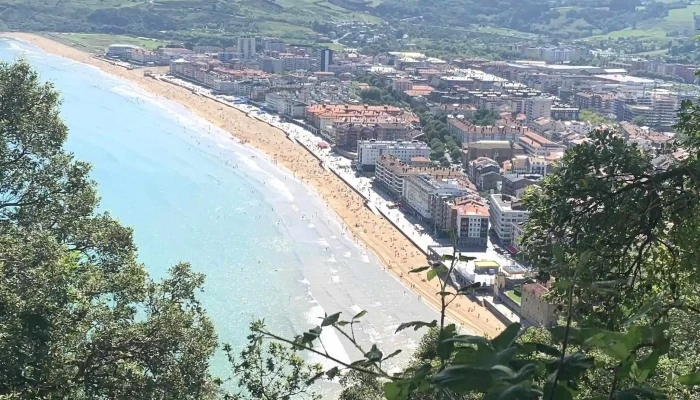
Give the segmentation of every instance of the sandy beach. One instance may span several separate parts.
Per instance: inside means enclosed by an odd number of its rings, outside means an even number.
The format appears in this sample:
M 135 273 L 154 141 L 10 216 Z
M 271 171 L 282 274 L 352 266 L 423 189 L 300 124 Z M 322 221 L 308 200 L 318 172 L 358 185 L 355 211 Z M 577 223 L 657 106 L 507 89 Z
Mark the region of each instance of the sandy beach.
M 25 33 L 13 33 L 3 35 L 32 43 L 47 52 L 97 67 L 104 71 L 137 84 L 150 93 L 180 103 L 204 119 L 228 132 L 245 143 L 262 151 L 272 158 L 275 163 L 293 172 L 295 176 L 314 188 L 347 225 L 347 229 L 379 257 L 387 270 L 403 282 L 409 295 L 413 293 L 432 306 L 439 308 L 438 284 L 437 279 L 427 282 L 424 274 L 409 274 L 410 270 L 427 264 L 425 257 L 419 250 L 384 218 L 376 215 L 363 205 L 363 199 L 332 173 L 323 169 L 317 160 L 302 147 L 289 141 L 283 132 L 260 121 L 247 117 L 244 113 L 193 93 L 186 89 L 143 76 L 143 69 L 130 70 L 101 61 L 84 52 L 41 36 Z M 484 308 L 464 297 L 460 297 L 448 310 L 448 317 L 477 334 L 492 337 L 503 329 L 503 324 Z

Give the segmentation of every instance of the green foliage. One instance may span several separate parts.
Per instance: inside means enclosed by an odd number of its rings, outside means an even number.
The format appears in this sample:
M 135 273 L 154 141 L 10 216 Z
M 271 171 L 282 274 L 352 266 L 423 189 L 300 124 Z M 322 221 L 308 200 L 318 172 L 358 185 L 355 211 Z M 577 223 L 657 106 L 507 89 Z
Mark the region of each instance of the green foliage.
M 216 334 L 195 295 L 203 285 L 203 276 L 193 272 L 188 264 L 177 264 L 162 282 L 152 282 L 137 260 L 131 230 L 122 226 L 107 213 L 95 213 L 98 202 L 95 184 L 89 177 L 90 165 L 76 160 L 62 148 L 67 136 L 67 128 L 60 119 L 58 94 L 50 83 L 40 84 L 37 75 L 25 61 L 0 65 L 0 285 L 0 398 L 49 398 L 82 399 L 109 398 L 149 399 L 201 399 L 211 397 L 216 389 L 209 373 L 208 362 L 216 346 Z
M 230 400 L 277 399 L 302 398 L 310 400 L 317 400 L 322 397 L 311 390 L 311 385 L 323 376 L 324 372 L 319 364 L 307 364 L 299 354 L 296 348 L 292 346 L 285 346 L 277 342 L 266 341 L 260 331 L 265 325 L 261 322 L 254 322 L 251 326 L 251 333 L 248 338 L 248 344 L 238 357 L 234 356 L 232 348 L 228 346 L 224 347 L 233 370 L 236 393 L 223 395 L 225 399 Z M 337 368 L 329 370 L 325 374 L 327 378 L 332 379 L 337 372 Z M 339 314 L 334 314 L 334 317 L 326 322 L 336 319 Z
M 582 109 L 580 112 L 580 120 L 591 123 L 593 125 L 603 124 L 614 125 L 615 122 L 605 117 L 590 110 Z
M 470 119 L 473 124 L 481 126 L 490 126 L 494 125 L 499 117 L 499 113 L 495 111 L 481 108 L 483 109 L 478 109 Z

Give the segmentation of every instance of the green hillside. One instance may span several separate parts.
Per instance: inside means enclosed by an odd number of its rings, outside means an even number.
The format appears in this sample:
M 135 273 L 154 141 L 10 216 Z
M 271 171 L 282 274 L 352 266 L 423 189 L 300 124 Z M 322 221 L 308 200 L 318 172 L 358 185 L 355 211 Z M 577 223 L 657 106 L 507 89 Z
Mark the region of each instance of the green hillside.
M 351 21 L 382 22 L 378 18 L 363 12 L 352 12 L 324 0 L 129 0 L 0 0 L 0 30 L 13 30 L 125 34 L 138 36 L 185 38 L 189 37 L 236 36 L 248 33 L 281 33 L 290 38 L 307 39 L 314 34 L 311 28 L 314 22 L 334 23 Z
M 689 6 L 685 1 L 661 0 L 568 0 L 498 0 L 494 1 L 472 0 L 0 0 L 0 29 L 88 33 L 121 34 L 168 39 L 193 40 L 215 38 L 229 40 L 242 34 L 279 35 L 291 40 L 310 40 L 319 32 L 315 27 L 319 24 L 333 25 L 353 21 L 375 23 L 388 22 L 417 38 L 437 38 L 430 33 L 442 29 L 477 31 L 515 37 L 524 32 L 562 39 L 597 37 L 651 36 L 660 38 L 670 35 L 684 36 L 693 31 L 693 12 L 700 10 L 700 6 Z

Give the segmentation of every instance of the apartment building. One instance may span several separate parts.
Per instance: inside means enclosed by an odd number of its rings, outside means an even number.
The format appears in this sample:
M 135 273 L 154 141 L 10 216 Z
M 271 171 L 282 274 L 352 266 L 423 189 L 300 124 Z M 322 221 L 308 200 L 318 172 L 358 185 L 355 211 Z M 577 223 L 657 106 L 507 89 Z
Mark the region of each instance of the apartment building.
M 394 79 L 391 84 L 393 90 L 398 92 L 402 92 L 413 89 L 413 82 L 409 79 L 401 78 L 397 78 L 399 79 Z
M 551 153 L 558 152 L 565 150 L 564 146 L 553 142 L 531 131 L 528 131 L 519 137 L 519 143 L 522 147 L 525 153 L 543 157 L 547 156 Z
M 377 157 L 375 164 L 375 176 L 374 183 L 388 192 L 394 198 L 402 198 L 404 191 L 404 179 L 408 176 L 418 174 L 419 170 L 412 167 L 395 156 L 388 154 Z
M 502 184 L 501 193 L 507 195 L 511 196 L 514 198 L 521 198 L 528 187 L 538 184 L 541 178 L 541 175 L 529 174 L 504 174 L 502 180 Z
M 476 186 L 477 190 L 481 191 L 498 190 L 498 185 L 502 180 L 502 176 L 500 173 L 500 165 L 495 160 L 485 157 L 481 157 L 468 162 L 467 169 L 467 173 L 470 179 Z
M 579 119 L 580 109 L 577 107 L 571 106 L 567 104 L 556 104 L 551 107 L 550 112 L 550 117 L 555 120 L 566 121 L 576 121 Z
M 404 179 L 404 194 L 405 204 L 409 209 L 413 210 L 418 217 L 425 221 L 434 222 L 434 217 L 438 210 L 440 198 L 442 196 L 463 197 L 473 193 L 465 184 L 464 180 L 447 178 L 441 179 L 435 179 L 428 172 L 409 176 Z
M 239 37 L 237 40 L 237 50 L 241 55 L 241 59 L 251 59 L 256 52 L 256 39 L 252 37 Z
M 502 121 L 504 125 L 490 126 L 480 126 L 472 124 L 465 120 L 455 117 L 448 117 L 447 122 L 449 132 L 457 137 L 463 144 L 487 140 L 494 141 L 511 141 L 516 142 L 529 129 L 519 123 L 514 121 Z
M 503 194 L 492 194 L 490 197 L 490 203 L 489 208 L 491 229 L 495 232 L 503 244 L 510 244 L 513 237 L 513 223 L 517 223 L 526 222 L 529 214 L 521 201 L 511 196 Z
M 357 157 L 355 161 L 357 169 L 363 171 L 375 169 L 377 159 L 381 156 L 386 155 L 391 155 L 405 163 L 409 163 L 412 157 L 428 157 L 430 153 L 430 149 L 426 143 L 415 141 L 378 141 L 373 139 L 371 140 L 360 140 L 357 144 Z
M 618 121 L 631 121 L 639 117 L 644 119 L 646 125 L 656 128 L 663 129 L 668 129 L 674 126 L 677 120 L 677 114 L 680 104 L 678 96 L 667 91 L 661 90 L 646 94 L 636 94 L 629 93 L 617 97 L 615 104 L 615 110 Z
M 525 103 L 525 112 L 528 124 L 535 120 L 539 118 L 551 118 L 552 98 L 542 97 L 534 97 L 526 100 Z
M 489 220 L 489 211 L 485 204 L 475 199 L 466 199 L 451 206 L 451 215 L 454 222 L 458 248 L 463 249 L 470 249 L 477 248 L 482 249 L 487 247 L 488 240 Z
M 479 158 L 486 157 L 494 160 L 499 164 L 506 160 L 518 155 L 524 154 L 524 150 L 520 144 L 506 140 L 483 140 L 469 143 L 464 145 L 464 157 L 465 169 L 468 162 Z
M 319 104 L 308 106 L 306 110 L 307 118 L 312 125 L 318 129 L 323 129 L 332 126 L 334 122 L 345 123 L 357 123 L 364 124 L 384 122 L 407 122 L 418 123 L 418 118 L 410 112 L 406 112 L 397 107 L 385 105 L 379 106 L 359 105 L 337 104 Z
M 617 96 L 615 93 L 603 93 L 582 92 L 574 94 L 574 103 L 581 109 L 586 109 L 593 110 L 603 115 L 607 115 L 615 112 L 615 100 Z
M 357 142 L 363 140 L 394 141 L 409 142 L 421 132 L 415 127 L 413 123 L 401 122 L 380 122 L 371 124 L 351 123 L 335 123 L 331 126 L 322 130 L 337 146 L 349 151 L 357 151 Z
M 265 101 L 268 106 L 277 113 L 295 118 L 304 118 L 307 105 L 306 104 L 296 99 L 296 97 L 289 93 L 282 92 L 280 93 L 267 93 L 265 96 Z

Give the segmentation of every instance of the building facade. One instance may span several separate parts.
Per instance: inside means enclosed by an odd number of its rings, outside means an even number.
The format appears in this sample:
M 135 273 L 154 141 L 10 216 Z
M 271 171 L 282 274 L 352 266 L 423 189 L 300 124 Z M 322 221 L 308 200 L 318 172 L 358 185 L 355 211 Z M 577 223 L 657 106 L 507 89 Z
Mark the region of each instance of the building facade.
M 530 123 L 535 120 L 539 118 L 551 118 L 552 99 L 545 97 L 534 97 L 526 100 L 525 103 L 525 112 L 528 123 Z
M 256 39 L 253 37 L 239 37 L 237 40 L 237 50 L 241 55 L 241 59 L 249 59 L 253 57 L 256 52 Z
M 522 285 L 521 310 L 521 315 L 529 322 L 535 326 L 551 327 L 555 325 L 557 321 L 556 316 L 556 312 L 557 306 L 543 299 L 543 295 L 547 293 L 548 289 L 543 285 L 539 283 L 528 283 Z
M 491 229 L 495 232 L 503 244 L 507 245 L 511 243 L 513 235 L 513 223 L 519 223 L 527 221 L 529 213 L 522 203 L 518 200 L 511 196 L 502 194 L 492 194 L 490 197 L 490 206 L 489 208 Z
M 454 117 L 448 117 L 448 128 L 449 132 L 457 137 L 463 144 L 481 141 L 510 141 L 517 142 L 520 136 L 529 130 L 522 125 L 516 122 L 507 123 L 506 125 L 490 126 L 480 126 L 472 124 L 467 121 Z
M 357 149 L 356 168 L 359 170 L 374 170 L 376 165 L 376 160 L 383 155 L 392 155 L 401 161 L 408 164 L 413 157 L 429 157 L 430 149 L 426 143 L 415 141 L 378 141 L 373 139 L 371 140 L 360 140 L 357 144 Z
M 435 179 L 427 173 L 422 173 L 406 177 L 404 181 L 404 194 L 405 204 L 411 209 L 423 220 L 429 222 L 434 222 L 434 216 L 437 212 L 440 205 L 439 202 L 441 196 L 456 197 L 464 197 L 472 193 L 470 189 L 461 184 L 457 179 Z
M 330 71 L 330 66 L 333 62 L 333 51 L 326 47 L 322 47 L 317 50 L 317 56 L 316 69 L 317 71 L 326 72 Z

